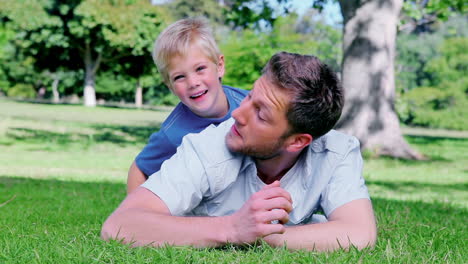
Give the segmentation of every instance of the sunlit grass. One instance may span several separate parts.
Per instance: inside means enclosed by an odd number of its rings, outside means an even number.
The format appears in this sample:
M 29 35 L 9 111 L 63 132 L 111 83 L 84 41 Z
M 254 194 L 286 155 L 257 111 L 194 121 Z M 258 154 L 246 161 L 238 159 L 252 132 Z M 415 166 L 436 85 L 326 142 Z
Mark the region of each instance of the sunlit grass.
M 466 263 L 468 249 L 466 224 L 468 220 L 468 138 L 413 136 L 407 138 L 412 145 L 429 157 L 429 161 L 406 161 L 388 158 L 366 158 L 364 174 L 372 197 L 378 223 L 379 240 L 374 250 L 327 253 L 305 252 L 291 252 L 284 249 L 273 249 L 265 245 L 260 245 L 244 248 L 228 246 L 220 249 L 196 249 L 188 247 L 144 248 L 133 248 L 113 242 L 105 243 L 99 237 L 101 224 L 125 196 L 125 183 L 128 167 L 151 133 L 157 130 L 168 112 L 105 108 L 88 109 L 80 106 L 43 105 L 12 102 L 0 99 L 0 263 L 357 263 Z

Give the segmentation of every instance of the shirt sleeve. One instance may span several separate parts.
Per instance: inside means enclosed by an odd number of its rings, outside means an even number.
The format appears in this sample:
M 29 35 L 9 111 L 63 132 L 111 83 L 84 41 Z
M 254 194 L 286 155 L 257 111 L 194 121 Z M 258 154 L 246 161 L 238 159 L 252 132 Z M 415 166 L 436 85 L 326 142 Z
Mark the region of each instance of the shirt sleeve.
M 321 206 L 327 217 L 337 208 L 351 201 L 363 198 L 369 199 L 368 191 L 363 177 L 362 176 L 363 160 L 360 151 L 359 144 L 356 142 L 353 147 L 335 168 L 329 182 L 321 194 Z
M 196 151 L 196 149 L 189 139 L 185 137 L 181 145 L 177 150 L 176 154 L 162 164 L 161 169 L 150 177 L 142 186 L 146 188 L 158 196 L 166 205 L 169 209 L 172 215 L 181 216 L 188 214 L 197 206 L 198 206 L 209 189 L 209 185 L 203 163 Z
M 160 170 L 162 163 L 173 155 L 175 154 L 177 146 L 173 145 L 165 133 L 161 130 L 158 132 L 154 133 L 151 135 L 148 143 L 138 155 L 135 159 L 135 161 L 138 167 L 145 175 L 149 176 L 156 172 Z

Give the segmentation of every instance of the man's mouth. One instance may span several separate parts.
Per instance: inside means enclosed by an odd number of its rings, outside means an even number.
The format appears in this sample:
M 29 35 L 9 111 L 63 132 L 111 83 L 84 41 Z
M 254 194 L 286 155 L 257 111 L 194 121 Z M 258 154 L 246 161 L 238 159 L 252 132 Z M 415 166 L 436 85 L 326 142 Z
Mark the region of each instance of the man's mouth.
M 207 90 L 203 90 L 205 91 L 202 91 L 198 93 L 194 94 L 189 97 L 192 99 L 196 99 L 204 95 L 209 91 Z
M 236 136 L 242 137 L 237 129 L 235 125 L 232 125 L 231 129 L 231 133 Z

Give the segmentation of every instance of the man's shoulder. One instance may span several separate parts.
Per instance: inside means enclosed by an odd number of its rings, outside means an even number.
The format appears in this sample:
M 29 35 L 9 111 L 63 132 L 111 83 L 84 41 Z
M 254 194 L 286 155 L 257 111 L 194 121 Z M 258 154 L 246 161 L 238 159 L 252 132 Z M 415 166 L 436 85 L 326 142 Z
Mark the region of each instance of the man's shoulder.
M 209 164 L 216 165 L 214 164 L 222 163 L 229 160 L 237 159 L 237 155 L 229 151 L 225 143 L 225 137 L 234 122 L 235 121 L 231 118 L 216 126 L 212 124 L 207 127 L 199 133 L 192 133 L 188 134 L 183 138 L 182 143 L 184 145 L 191 145 L 195 152 L 196 152 L 200 159 L 205 161 Z
M 336 130 L 331 130 L 326 134 L 311 143 L 311 148 L 313 152 L 320 152 L 329 151 L 335 153 L 339 155 L 344 156 L 352 150 L 361 146 L 357 138 L 353 136 L 344 133 Z

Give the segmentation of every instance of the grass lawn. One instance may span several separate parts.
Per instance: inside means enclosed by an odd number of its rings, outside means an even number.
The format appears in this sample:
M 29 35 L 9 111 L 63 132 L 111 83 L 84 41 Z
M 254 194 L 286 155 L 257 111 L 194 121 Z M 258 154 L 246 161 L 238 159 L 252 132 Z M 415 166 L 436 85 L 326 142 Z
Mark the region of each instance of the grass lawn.
M 127 169 L 152 132 L 157 130 L 169 112 L 159 111 L 106 108 L 85 108 L 81 106 L 45 105 L 8 101 L 0 98 L 0 263 L 466 263 L 468 259 L 468 136 L 444 137 L 442 132 L 432 137 L 430 131 L 425 131 L 424 136 L 406 136 L 410 144 L 431 158 L 429 162 L 405 161 L 387 158 L 366 158 L 364 174 L 372 197 L 378 223 L 379 239 L 375 249 L 360 251 L 321 253 L 301 251 L 291 252 L 284 249 L 274 249 L 262 244 L 245 248 L 227 246 L 220 249 L 196 249 L 189 247 L 143 248 L 133 248 L 113 242 L 108 244 L 100 240 L 99 234 L 102 223 L 124 198 Z

